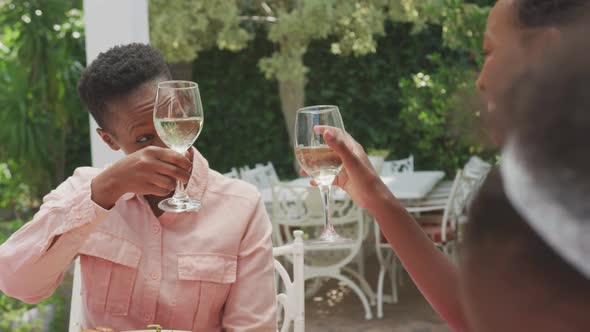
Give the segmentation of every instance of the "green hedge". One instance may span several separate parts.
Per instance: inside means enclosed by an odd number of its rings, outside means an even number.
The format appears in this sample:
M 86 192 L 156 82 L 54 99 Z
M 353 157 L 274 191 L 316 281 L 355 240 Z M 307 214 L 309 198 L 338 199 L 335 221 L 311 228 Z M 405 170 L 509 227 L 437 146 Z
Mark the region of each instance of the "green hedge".
M 435 66 L 426 61 L 426 55 L 435 52 L 442 52 L 439 30 L 433 27 L 418 34 L 411 34 L 411 26 L 404 24 L 388 25 L 386 36 L 380 39 L 377 54 L 358 58 L 335 56 L 329 52 L 329 40 L 312 44 L 305 58 L 305 64 L 310 67 L 306 89 L 306 104 L 335 104 L 340 106 L 346 129 L 366 147 L 385 148 L 393 151 L 393 158 L 401 158 L 413 151 L 415 142 L 399 133 L 398 115 L 403 92 L 399 85 L 400 80 L 419 70 L 434 69 Z M 276 82 L 266 80 L 258 70 L 256 65 L 259 58 L 272 52 L 274 46 L 263 40 L 255 40 L 251 47 L 239 53 L 215 50 L 202 53 L 194 63 L 193 78 L 200 86 L 205 110 L 206 124 L 196 145 L 209 160 L 212 167 L 221 171 L 228 171 L 231 167 L 270 161 L 274 163 L 280 176 L 293 177 L 293 157 L 281 111 Z
M 435 142 L 441 139 L 440 135 L 435 138 L 406 130 L 416 121 L 407 116 L 400 119 L 399 112 L 420 97 L 412 87 L 400 83 L 418 72 L 436 72 L 444 69 L 450 61 L 456 65 L 452 68 L 462 74 L 473 67 L 466 55 L 443 48 L 439 28 L 432 26 L 418 34 L 412 34 L 410 24 L 392 24 L 387 27 L 387 35 L 379 40 L 378 50 L 376 54 L 359 58 L 335 56 L 329 52 L 329 40 L 313 43 L 305 58 L 305 64 L 310 67 L 306 89 L 306 104 L 337 104 L 340 108 L 347 130 L 367 148 L 382 148 L 392 150 L 391 158 L 402 158 L 412 153 L 416 156 L 418 169 L 446 169 L 449 173 L 468 158 L 470 148 L 468 144 L 452 145 L 444 144 L 454 148 L 441 155 L 439 148 L 428 151 L 419 147 L 423 139 Z M 206 119 L 204 130 L 196 145 L 208 159 L 212 168 L 226 172 L 233 166 L 273 161 L 281 177 L 295 177 L 293 169 L 294 158 L 288 139 L 279 103 L 277 82 L 265 80 L 256 65 L 259 58 L 272 52 L 274 46 L 263 40 L 255 40 L 252 46 L 239 53 L 215 50 L 202 53 L 194 63 L 193 79 L 200 84 Z M 442 121 L 437 126 L 423 127 L 432 130 L 447 132 L 448 122 Z M 445 64 L 428 60 L 431 53 L 448 60 Z M 435 109 L 436 114 L 444 113 L 447 109 Z M 447 80 L 438 84 L 456 84 Z M 425 106 L 429 104 L 429 100 L 421 100 Z M 449 94 L 454 89 L 450 85 Z
M 404 106 L 403 99 L 405 92 L 400 85 L 400 81 L 420 70 L 434 70 L 435 66 L 426 60 L 429 53 L 444 51 L 441 48 L 440 30 L 433 26 L 419 34 L 411 34 L 412 25 L 397 24 L 388 28 L 386 37 L 380 39 L 377 54 L 358 58 L 352 57 L 338 57 L 331 55 L 325 45 L 319 45 L 311 50 L 308 57 L 311 67 L 307 89 L 307 104 L 333 103 L 340 106 L 346 129 L 367 149 L 386 149 L 391 151 L 388 159 L 401 159 L 414 152 L 416 141 L 403 135 L 402 130 L 405 124 L 400 121 L 399 115 Z
M 211 167 L 220 171 L 227 171 L 232 167 L 272 160 L 275 165 L 284 174 L 291 164 L 292 154 L 280 107 L 278 88 L 277 83 L 265 79 L 257 68 L 257 61 L 261 56 L 272 53 L 272 45 L 264 40 L 255 40 L 252 46 L 238 53 L 214 50 L 202 54 L 194 64 L 193 79 L 199 84 L 205 115 L 205 126 L 195 146 L 208 158 Z

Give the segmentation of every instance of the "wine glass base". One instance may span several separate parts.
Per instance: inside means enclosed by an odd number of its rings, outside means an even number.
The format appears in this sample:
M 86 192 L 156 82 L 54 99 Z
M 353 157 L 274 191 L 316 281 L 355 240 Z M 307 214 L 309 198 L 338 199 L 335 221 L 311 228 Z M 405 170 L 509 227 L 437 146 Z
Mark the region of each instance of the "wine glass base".
M 161 210 L 168 212 L 176 212 L 174 213 L 183 212 L 192 212 L 200 210 L 202 204 L 200 201 L 188 198 L 184 199 L 177 199 L 172 197 L 164 200 L 159 203 L 158 206 Z
M 310 246 L 336 245 L 337 244 L 350 244 L 354 242 L 354 240 L 340 236 L 334 231 L 329 231 L 325 230 L 317 239 L 308 240 L 304 241 L 304 244 Z

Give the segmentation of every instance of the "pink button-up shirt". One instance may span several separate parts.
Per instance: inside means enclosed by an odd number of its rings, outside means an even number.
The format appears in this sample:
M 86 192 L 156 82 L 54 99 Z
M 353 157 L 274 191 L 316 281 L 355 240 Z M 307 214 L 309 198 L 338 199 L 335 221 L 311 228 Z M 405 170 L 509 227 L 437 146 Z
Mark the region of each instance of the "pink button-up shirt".
M 199 212 L 179 213 L 164 213 L 158 219 L 142 196 L 131 194 L 123 195 L 112 209 L 104 210 L 91 200 L 90 180 L 102 170 L 94 168 L 78 168 L 75 174 L 46 196 L 40 210 L 31 221 L 24 226 L 0 247 L 0 290 L 25 302 L 34 303 L 51 296 L 76 256 L 80 256 L 85 327 L 107 326 L 120 330 L 142 329 L 148 324 L 156 323 L 166 328 L 196 331 L 276 331 L 276 308 L 270 222 L 259 194 L 254 187 L 242 181 L 229 179 L 210 169 L 206 160 L 195 149 L 192 175 L 186 189 L 191 197 L 202 200 L 203 205 Z

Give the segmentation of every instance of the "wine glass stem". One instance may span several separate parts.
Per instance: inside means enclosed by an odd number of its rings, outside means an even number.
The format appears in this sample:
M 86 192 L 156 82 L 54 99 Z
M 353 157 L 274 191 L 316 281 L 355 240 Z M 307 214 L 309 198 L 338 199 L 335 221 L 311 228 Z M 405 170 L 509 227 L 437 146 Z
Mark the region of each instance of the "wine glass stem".
M 177 184 L 175 192 L 173 196 L 173 199 L 176 200 L 182 200 L 187 198 L 187 195 L 184 189 L 184 187 L 181 181 L 179 180 L 177 180 Z
M 319 187 L 322 198 L 322 200 L 324 211 L 324 233 L 335 233 L 333 226 L 330 220 L 330 213 L 329 202 L 330 198 L 331 186 L 329 185 L 323 185 Z

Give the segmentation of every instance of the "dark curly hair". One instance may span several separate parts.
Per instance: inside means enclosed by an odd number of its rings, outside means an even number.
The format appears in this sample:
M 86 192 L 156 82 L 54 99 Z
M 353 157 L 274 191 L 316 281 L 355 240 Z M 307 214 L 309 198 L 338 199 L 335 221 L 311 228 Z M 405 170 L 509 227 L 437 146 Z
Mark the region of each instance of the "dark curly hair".
M 99 54 L 97 58 L 85 69 L 78 83 L 78 93 L 82 101 L 87 107 L 99 126 L 105 127 L 106 104 L 109 100 L 127 95 L 144 83 L 159 77 L 169 79 L 171 74 L 160 52 L 146 44 L 133 43 L 131 44 L 115 46 L 107 51 Z
M 571 23 L 580 17 L 583 9 L 588 7 L 590 0 L 515 0 L 513 3 L 516 7 L 518 19 L 524 26 L 531 27 L 540 27 L 554 25 L 558 26 Z

